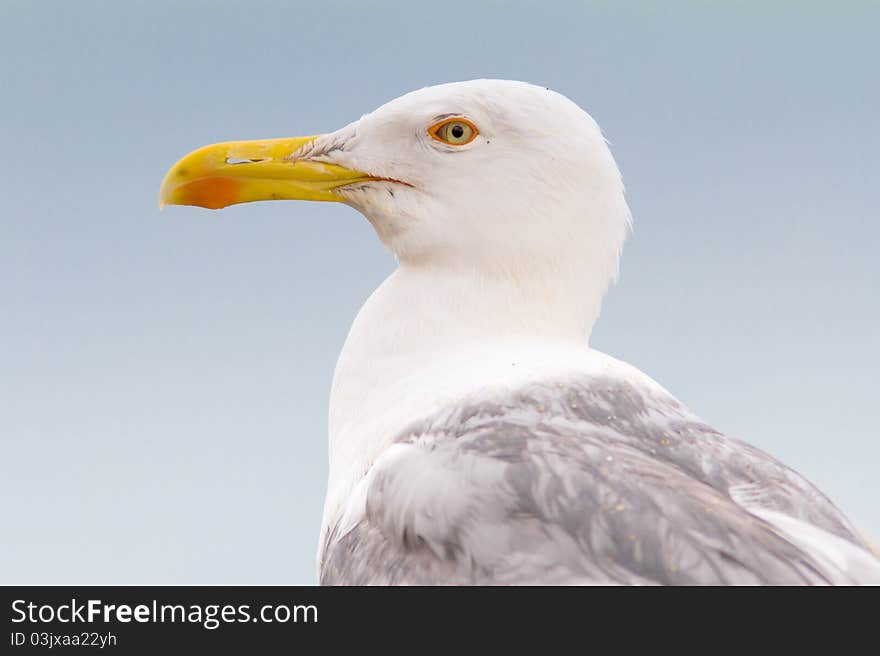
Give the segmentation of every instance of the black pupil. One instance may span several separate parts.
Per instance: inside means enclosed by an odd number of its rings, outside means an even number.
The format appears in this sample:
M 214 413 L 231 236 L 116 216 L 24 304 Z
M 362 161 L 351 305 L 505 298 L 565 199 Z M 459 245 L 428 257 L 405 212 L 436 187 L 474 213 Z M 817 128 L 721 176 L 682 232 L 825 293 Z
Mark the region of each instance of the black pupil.
M 457 139 L 462 137 L 464 133 L 464 128 L 460 125 L 454 125 L 451 130 L 452 136 Z

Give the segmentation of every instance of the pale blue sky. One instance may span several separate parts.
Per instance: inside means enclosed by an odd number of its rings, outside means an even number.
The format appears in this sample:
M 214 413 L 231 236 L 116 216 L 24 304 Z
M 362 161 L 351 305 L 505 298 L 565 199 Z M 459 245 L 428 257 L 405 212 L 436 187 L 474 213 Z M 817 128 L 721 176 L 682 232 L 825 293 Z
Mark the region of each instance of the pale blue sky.
M 877 124 L 880 6 L 871 2 L 671 2 L 473 3 L 311 2 L 38 2 L 3 0 L 0 4 L 0 382 L 0 583 L 311 583 L 326 473 L 326 403 L 336 356 L 359 304 L 394 266 L 364 219 L 341 204 L 257 203 L 214 213 L 191 208 L 156 209 L 157 188 L 168 166 L 193 147 L 220 140 L 285 136 L 333 130 L 401 93 L 430 84 L 479 77 L 515 78 L 553 87 L 583 105 L 602 124 L 622 169 L 635 222 L 618 283 L 607 300 L 592 344 L 647 371 L 713 425 L 769 451 L 811 478 L 869 534 L 880 538 L 880 447 L 875 419 L 880 359 L 878 283 L 880 140 Z

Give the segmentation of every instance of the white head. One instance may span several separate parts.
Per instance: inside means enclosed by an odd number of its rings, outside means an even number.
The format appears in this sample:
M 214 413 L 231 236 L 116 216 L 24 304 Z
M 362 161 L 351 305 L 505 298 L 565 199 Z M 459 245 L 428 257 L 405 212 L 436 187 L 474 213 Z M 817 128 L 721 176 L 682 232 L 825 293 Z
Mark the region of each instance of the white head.
M 604 289 L 616 273 L 618 260 L 630 220 L 620 175 L 596 121 L 575 104 L 555 91 L 520 82 L 500 80 L 475 80 L 425 88 L 397 98 L 341 130 L 305 146 L 296 156 L 335 164 L 406 183 L 370 181 L 339 187 L 336 191 L 368 218 L 383 242 L 402 262 L 469 269 L 488 275 L 514 275 L 569 266 L 583 273 L 582 285 Z M 454 146 L 430 135 L 432 126 L 455 120 L 452 129 L 464 144 Z M 461 119 L 473 126 L 473 133 L 456 122 Z
M 425 88 L 397 98 L 335 133 L 301 139 L 223 144 L 196 151 L 174 167 L 163 185 L 163 202 L 220 207 L 233 203 L 269 198 L 300 198 L 344 201 L 366 215 L 381 239 L 403 265 L 470 273 L 483 279 L 540 280 L 549 288 L 571 287 L 571 294 L 587 299 L 581 320 L 589 332 L 609 282 L 614 278 L 629 222 L 621 177 L 598 126 L 589 115 L 564 96 L 543 87 L 507 80 L 474 80 Z M 207 189 L 204 167 L 194 159 L 217 158 L 220 147 L 223 166 L 213 165 Z M 274 167 L 282 172 L 261 173 L 260 168 Z M 317 163 L 329 165 L 321 176 Z M 451 120 L 455 122 L 445 129 L 436 127 Z M 201 180 L 192 181 L 199 167 Z

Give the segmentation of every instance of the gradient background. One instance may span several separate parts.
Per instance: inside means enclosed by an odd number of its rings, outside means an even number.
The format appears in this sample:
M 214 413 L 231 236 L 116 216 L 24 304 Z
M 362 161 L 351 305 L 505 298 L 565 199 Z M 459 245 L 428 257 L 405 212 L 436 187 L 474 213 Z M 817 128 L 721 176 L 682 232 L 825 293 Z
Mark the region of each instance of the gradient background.
M 425 8 L 402 2 L 38 2 L 1 0 L 0 5 L 0 506 L 0 583 L 311 583 L 326 475 L 326 406 L 333 367 L 351 320 L 367 295 L 395 266 L 363 218 L 341 204 L 271 203 L 237 206 L 217 214 L 189 207 L 157 211 L 157 188 L 167 168 L 184 152 L 213 141 L 309 134 L 336 129 L 393 97 L 424 85 L 478 77 L 517 78 L 552 87 L 587 108 L 603 126 L 623 171 L 636 226 L 595 334 L 592 345 L 646 370 L 713 425 L 783 459 L 822 487 L 870 536 L 880 537 L 876 371 L 880 362 L 878 155 L 880 8 L 877 3 L 769 2 L 586 3 L 446 2 Z

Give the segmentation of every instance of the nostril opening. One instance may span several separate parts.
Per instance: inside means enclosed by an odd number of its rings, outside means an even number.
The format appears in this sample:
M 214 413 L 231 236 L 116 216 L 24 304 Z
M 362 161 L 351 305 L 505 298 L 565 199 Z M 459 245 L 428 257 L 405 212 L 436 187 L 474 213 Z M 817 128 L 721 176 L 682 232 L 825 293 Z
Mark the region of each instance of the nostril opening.
M 234 165 L 236 164 L 253 163 L 262 161 L 266 161 L 261 158 L 254 159 L 240 158 L 230 157 L 226 159 L 226 164 Z

